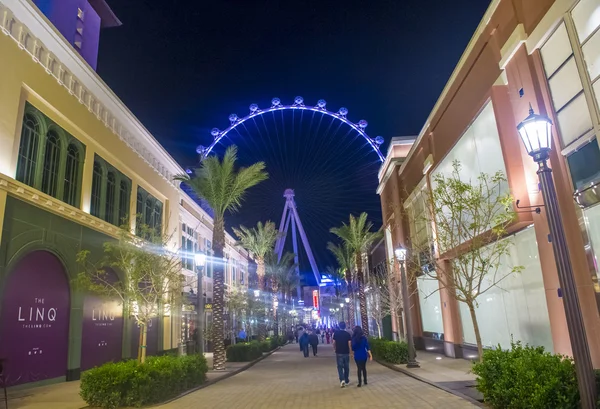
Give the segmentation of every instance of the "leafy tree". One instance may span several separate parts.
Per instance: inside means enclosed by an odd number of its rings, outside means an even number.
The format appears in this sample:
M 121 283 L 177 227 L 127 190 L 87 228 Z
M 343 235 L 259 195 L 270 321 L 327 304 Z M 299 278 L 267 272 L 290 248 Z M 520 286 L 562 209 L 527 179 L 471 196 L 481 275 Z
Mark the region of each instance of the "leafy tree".
M 236 286 L 230 286 L 225 294 L 225 304 L 229 313 L 231 322 L 232 339 L 235 339 L 240 329 L 237 324 L 240 324 L 244 322 L 244 316 L 247 312 L 249 300 L 248 293 L 244 287 Z
M 274 223 L 268 220 L 263 226 L 263 222 L 258 222 L 256 227 L 250 228 L 242 226 L 238 229 L 233 227 L 234 232 L 238 238 L 241 246 L 253 254 L 257 265 L 256 271 L 259 281 L 259 289 L 264 291 L 265 283 L 265 257 L 269 252 L 273 251 L 274 244 L 279 235 L 279 233 Z
M 268 175 L 265 171 L 265 162 L 259 162 L 246 168 L 236 169 L 237 149 L 234 145 L 226 149 L 222 162 L 217 156 L 209 156 L 204 159 L 192 178 L 185 174 L 176 176 L 175 179 L 185 182 L 199 197 L 206 201 L 214 212 L 213 243 L 214 256 L 216 260 L 222 260 L 225 243 L 225 213 L 238 211 L 246 194 L 248 189 L 267 179 Z M 213 273 L 213 321 L 214 339 L 213 370 L 224 370 L 226 360 L 223 333 L 224 287 L 224 267 L 222 263 L 215 263 Z
M 331 228 L 330 231 L 342 239 L 345 244 L 354 255 L 357 272 L 357 280 L 361 319 L 364 332 L 367 336 L 369 332 L 366 298 L 364 288 L 365 284 L 363 266 L 363 255 L 369 250 L 371 245 L 375 241 L 381 236 L 381 232 L 372 232 L 373 223 L 367 221 L 368 214 L 364 212 L 357 218 L 350 214 L 349 224 L 343 223 L 342 227 Z
M 273 300 L 274 335 L 279 336 L 278 293 L 287 294 L 289 295 L 292 285 L 297 284 L 294 259 L 295 255 L 292 253 L 287 252 L 282 255 L 281 259 L 278 259 L 278 255 L 271 251 L 267 256 L 266 261 L 266 270 L 267 276 L 271 285 L 271 289 Z
M 161 308 L 179 304 L 183 286 L 183 279 L 180 254 L 167 250 L 170 239 L 149 226 L 139 223 L 137 230 L 144 239 L 131 235 L 128 225 L 121 227 L 118 234 L 118 240 L 111 240 L 104 243 L 102 256 L 94 255 L 88 250 L 78 251 L 77 260 L 83 270 L 75 278 L 75 286 L 105 297 L 119 299 L 125 307 L 125 312 L 133 315 L 137 324 L 140 328 L 140 338 L 137 358 L 141 363 L 145 362 L 146 354 L 147 330 L 151 320 L 160 315 Z M 111 270 L 121 273 L 119 281 L 114 281 Z
M 338 263 L 340 274 L 345 279 L 348 295 L 351 300 L 352 305 L 349 306 L 349 313 L 348 322 L 351 328 L 354 324 L 355 320 L 354 313 L 354 304 L 353 281 L 353 276 L 352 272 L 355 266 L 355 262 L 352 251 L 349 246 L 345 243 L 339 246 L 329 242 L 327 247 L 334 255 Z
M 513 242 L 505 238 L 508 234 L 506 229 L 515 219 L 513 204 L 505 175 L 499 171 L 492 175 L 482 173 L 474 180 L 462 180 L 460 162 L 454 161 L 452 170 L 449 174 L 437 173 L 432 176 L 432 188 L 418 200 L 423 200 L 423 210 L 409 214 L 409 221 L 412 225 L 409 266 L 414 276 L 424 274 L 439 281 L 441 288 L 447 288 L 457 301 L 464 303 L 468 307 L 472 321 L 480 359 L 483 357 L 483 347 L 476 312 L 478 304 L 477 299 L 510 275 L 522 271 L 523 266 L 514 266 L 501 272 L 500 267 L 506 265 L 506 260 Z M 415 236 L 423 236 L 426 240 L 415 240 Z M 430 231 L 431 226 L 435 226 L 434 232 Z M 445 264 L 439 260 L 449 260 Z

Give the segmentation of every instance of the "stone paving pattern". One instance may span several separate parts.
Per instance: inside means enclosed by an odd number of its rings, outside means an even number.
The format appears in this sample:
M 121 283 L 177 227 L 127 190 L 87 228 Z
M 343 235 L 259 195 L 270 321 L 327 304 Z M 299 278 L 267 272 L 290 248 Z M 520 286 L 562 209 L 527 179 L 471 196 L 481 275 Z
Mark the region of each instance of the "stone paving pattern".
M 310 407 L 332 409 L 340 408 L 347 409 L 436 408 L 453 409 L 472 408 L 476 407 L 467 401 L 373 362 L 368 363 L 369 384 L 360 388 L 356 387 L 357 381 L 355 364 L 351 362 L 350 371 L 351 385 L 340 389 L 333 351 L 331 345 L 319 345 L 320 355 L 315 357 L 304 358 L 299 350 L 298 345 L 288 345 L 244 372 L 205 388 L 165 405 L 158 406 L 162 409 L 190 409 L 194 408 L 213 409 L 260 409 L 275 408 L 280 409 Z

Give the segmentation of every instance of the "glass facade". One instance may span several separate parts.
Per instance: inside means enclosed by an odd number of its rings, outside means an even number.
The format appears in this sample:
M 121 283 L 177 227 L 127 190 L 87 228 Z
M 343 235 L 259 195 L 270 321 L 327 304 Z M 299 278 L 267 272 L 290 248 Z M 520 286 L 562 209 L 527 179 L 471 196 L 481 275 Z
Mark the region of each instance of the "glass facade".
M 535 232 L 532 227 L 504 240 L 513 240 L 513 244 L 510 248 L 510 253 L 502 258 L 497 276 L 501 277 L 506 276 L 498 285 L 494 286 L 477 298 L 478 302 L 476 313 L 484 347 L 494 347 L 500 344 L 502 348 L 509 348 L 511 339 L 518 340 L 536 346 L 544 346 L 547 350 L 552 351 L 553 346 L 544 286 Z M 471 317 L 467 306 L 463 302 L 459 304 L 464 340 L 468 344 L 476 344 Z M 524 266 L 523 272 L 518 273 L 510 273 L 513 266 Z M 485 279 L 482 288 L 486 288 L 492 283 Z

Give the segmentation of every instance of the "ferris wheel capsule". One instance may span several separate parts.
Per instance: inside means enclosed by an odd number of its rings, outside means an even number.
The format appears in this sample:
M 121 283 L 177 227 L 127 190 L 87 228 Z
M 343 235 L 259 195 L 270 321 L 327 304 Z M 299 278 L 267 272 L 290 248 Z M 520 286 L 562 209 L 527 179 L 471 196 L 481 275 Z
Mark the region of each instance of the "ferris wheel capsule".
M 319 108 L 324 109 L 326 106 L 326 101 L 324 99 L 320 99 L 319 101 L 318 99 L 317 105 Z
M 202 145 L 198 145 L 196 149 L 196 153 L 202 155 L 203 155 L 205 151 L 205 147 Z
M 232 124 L 236 122 L 238 119 L 238 118 L 237 114 L 233 113 L 231 114 L 230 114 L 228 118 L 229 120 Z
M 304 101 L 303 97 L 299 96 L 296 96 L 294 100 L 294 104 L 297 105 L 303 105 Z
M 364 129 L 368 126 L 368 122 L 367 121 L 363 119 L 358 122 L 358 126 L 362 129 Z
M 344 107 L 341 107 L 338 112 L 339 115 L 343 117 L 347 117 L 346 116 L 348 113 L 348 109 Z
M 382 145 L 384 142 L 384 138 L 381 136 L 377 136 L 374 140 L 374 142 L 378 145 Z
M 254 104 L 251 104 L 249 108 L 251 113 L 256 113 L 256 110 L 257 112 L 259 108 L 257 104 L 256 103 L 252 103 Z
M 278 98 L 273 98 L 271 102 L 272 103 L 272 107 L 277 107 L 281 105 L 281 100 Z
M 211 135 L 215 138 L 217 138 L 219 135 L 221 131 L 217 128 L 213 128 L 211 131 Z

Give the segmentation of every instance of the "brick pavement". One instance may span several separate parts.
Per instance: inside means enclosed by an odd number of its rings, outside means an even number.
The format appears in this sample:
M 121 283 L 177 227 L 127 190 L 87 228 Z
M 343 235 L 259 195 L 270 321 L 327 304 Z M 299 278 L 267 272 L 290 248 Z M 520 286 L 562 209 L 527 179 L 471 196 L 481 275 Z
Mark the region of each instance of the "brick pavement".
M 159 406 L 162 409 L 190 409 L 194 408 L 213 409 L 287 409 L 311 406 L 329 409 L 344 408 L 358 409 L 362 408 L 375 409 L 406 408 L 416 409 L 429 408 L 459 409 L 477 407 L 462 399 L 373 362 L 368 364 L 369 384 L 360 388 L 356 387 L 356 366 L 351 362 L 350 372 L 352 385 L 342 389 L 339 385 L 333 351 L 331 345 L 319 345 L 320 353 L 318 357 L 304 358 L 296 345 L 288 345 L 246 371 L 183 397 L 168 404 Z

